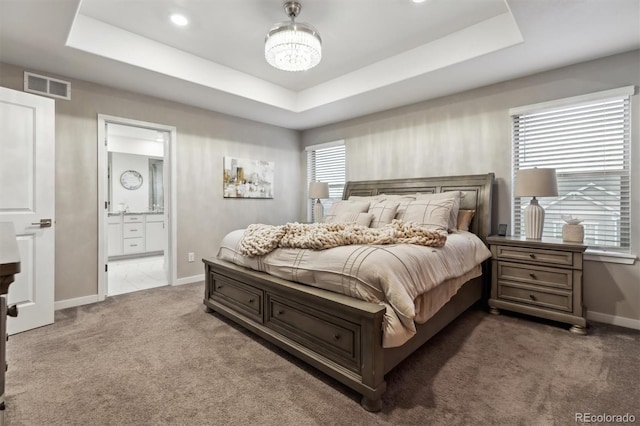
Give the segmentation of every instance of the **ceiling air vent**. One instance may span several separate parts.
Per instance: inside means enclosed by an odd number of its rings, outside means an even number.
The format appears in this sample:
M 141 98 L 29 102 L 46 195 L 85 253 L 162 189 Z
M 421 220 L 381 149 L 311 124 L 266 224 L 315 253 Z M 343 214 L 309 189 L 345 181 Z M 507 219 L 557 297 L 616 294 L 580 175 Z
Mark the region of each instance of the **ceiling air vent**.
M 24 91 L 62 99 L 70 100 L 70 82 L 65 81 L 28 72 L 24 72 Z

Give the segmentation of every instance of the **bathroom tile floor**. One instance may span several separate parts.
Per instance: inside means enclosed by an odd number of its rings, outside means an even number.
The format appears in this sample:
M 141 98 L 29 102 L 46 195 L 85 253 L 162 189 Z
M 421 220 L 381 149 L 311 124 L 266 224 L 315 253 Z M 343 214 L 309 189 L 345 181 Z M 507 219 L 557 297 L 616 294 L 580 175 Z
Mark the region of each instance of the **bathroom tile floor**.
M 164 256 L 150 256 L 137 258 L 109 261 L 108 288 L 108 295 L 110 296 L 163 286 L 168 284 L 163 266 L 164 260 Z

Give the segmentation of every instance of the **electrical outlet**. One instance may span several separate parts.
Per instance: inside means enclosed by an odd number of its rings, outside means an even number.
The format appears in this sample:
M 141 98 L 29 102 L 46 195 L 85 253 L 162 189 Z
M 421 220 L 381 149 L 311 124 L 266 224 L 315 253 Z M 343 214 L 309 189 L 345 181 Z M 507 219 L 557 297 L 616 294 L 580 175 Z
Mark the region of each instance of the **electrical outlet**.
M 189 252 L 188 255 L 188 262 L 194 262 L 195 260 L 195 254 L 193 252 Z

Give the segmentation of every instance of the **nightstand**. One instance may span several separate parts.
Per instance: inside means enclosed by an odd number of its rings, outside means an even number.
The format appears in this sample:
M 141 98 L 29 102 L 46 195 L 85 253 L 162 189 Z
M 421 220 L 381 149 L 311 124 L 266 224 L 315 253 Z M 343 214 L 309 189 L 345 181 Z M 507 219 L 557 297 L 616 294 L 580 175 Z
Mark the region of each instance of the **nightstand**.
M 583 254 L 587 246 L 575 243 L 566 243 L 561 240 L 551 239 L 532 240 L 521 237 L 508 237 L 491 236 L 487 238 L 492 254 L 492 275 L 491 296 L 489 300 L 490 312 L 497 315 L 502 309 L 571 324 L 570 332 L 582 335 L 586 334 L 586 313 L 583 304 L 582 278 L 583 262 Z

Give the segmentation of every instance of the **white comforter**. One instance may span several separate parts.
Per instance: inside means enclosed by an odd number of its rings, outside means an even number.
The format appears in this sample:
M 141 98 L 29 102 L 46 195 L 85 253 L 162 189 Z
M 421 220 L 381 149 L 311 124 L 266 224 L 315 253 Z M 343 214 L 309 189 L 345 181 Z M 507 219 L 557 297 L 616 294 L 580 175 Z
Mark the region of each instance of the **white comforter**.
M 245 230 L 238 230 L 230 233 L 223 239 L 218 255 L 220 259 L 289 280 L 336 292 L 367 301 L 387 305 L 383 333 L 383 347 L 401 346 L 416 333 L 415 322 L 424 323 L 451 298 L 466 281 L 481 274 L 481 263 L 490 257 L 490 253 L 482 241 L 472 233 L 459 231 L 449 234 L 445 246 L 440 248 L 428 247 L 409 244 L 381 245 L 351 245 L 322 250 L 283 248 L 277 249 L 263 256 L 245 257 L 240 254 L 239 245 Z

